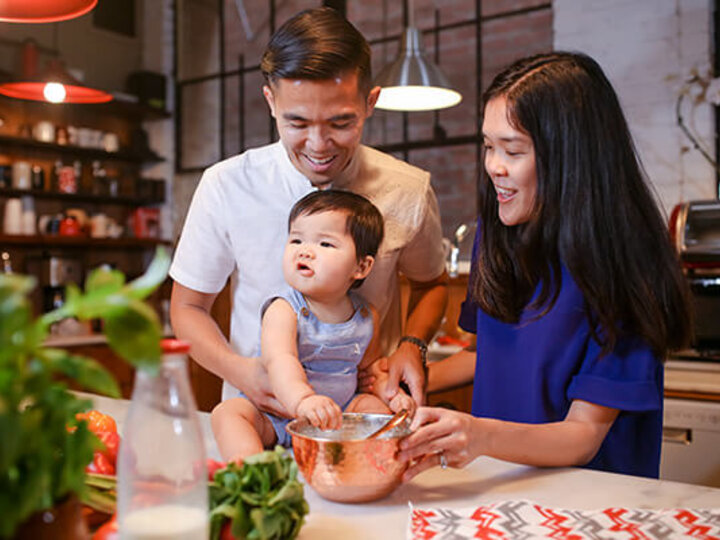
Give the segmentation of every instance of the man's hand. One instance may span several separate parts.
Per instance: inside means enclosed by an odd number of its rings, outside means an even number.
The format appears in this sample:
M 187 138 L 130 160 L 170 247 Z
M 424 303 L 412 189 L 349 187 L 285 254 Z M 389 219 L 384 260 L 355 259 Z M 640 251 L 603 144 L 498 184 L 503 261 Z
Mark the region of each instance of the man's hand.
M 417 407 L 415 401 L 408 395 L 404 391 L 400 390 L 390 401 L 388 405 L 392 412 L 398 412 L 404 409 L 408 410 L 409 414 L 411 418 L 413 417 Z
M 296 413 L 296 417 L 307 419 L 313 426 L 324 430 L 331 429 L 339 429 L 342 424 L 342 412 L 339 406 L 329 397 L 317 394 L 313 394 L 301 400 L 297 406 Z
M 237 360 L 243 363 L 243 371 L 238 380 L 243 384 L 236 384 L 236 385 L 250 400 L 253 404 L 261 410 L 285 418 L 293 417 L 277 399 L 272 391 L 268 374 L 266 369 L 260 358 L 256 357 L 244 357 Z M 231 380 L 232 385 L 235 381 Z
M 419 350 L 417 346 L 411 343 L 403 342 L 398 348 L 388 359 L 388 379 L 384 394 L 385 400 L 389 402 L 399 391 L 399 384 L 401 380 L 406 383 L 413 399 L 418 406 L 424 405 L 424 396 L 426 380 L 424 368 Z

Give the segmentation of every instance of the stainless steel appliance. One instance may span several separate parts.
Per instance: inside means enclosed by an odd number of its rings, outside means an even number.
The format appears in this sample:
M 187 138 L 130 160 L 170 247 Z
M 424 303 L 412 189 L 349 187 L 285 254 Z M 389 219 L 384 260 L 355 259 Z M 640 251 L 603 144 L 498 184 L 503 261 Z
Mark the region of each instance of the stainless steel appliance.
M 720 363 L 669 360 L 665 366 L 665 389 L 680 397 L 665 398 L 664 405 L 663 439 L 660 475 L 661 479 L 685 482 L 716 487 L 720 487 L 720 399 Z
M 670 233 L 680 256 L 683 270 L 691 290 L 695 309 L 694 333 L 695 337 L 692 348 L 673 355 L 665 364 L 665 393 L 662 456 L 660 477 L 664 479 L 720 487 L 720 374 L 720 200 L 686 202 L 675 207 L 670 220 Z
M 716 200 L 686 202 L 675 207 L 670 220 L 670 234 L 679 253 L 685 275 L 691 288 L 695 310 L 695 340 L 693 345 L 694 351 L 688 356 L 698 360 L 720 360 L 720 201 Z

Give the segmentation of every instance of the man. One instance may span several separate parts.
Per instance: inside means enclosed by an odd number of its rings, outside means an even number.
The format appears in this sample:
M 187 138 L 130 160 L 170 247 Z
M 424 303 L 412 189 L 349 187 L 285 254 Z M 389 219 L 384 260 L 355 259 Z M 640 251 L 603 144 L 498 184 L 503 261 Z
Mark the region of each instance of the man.
M 364 121 L 371 115 L 381 89 L 371 85 L 370 50 L 364 38 L 349 22 L 329 7 L 302 11 L 284 24 L 272 37 L 260 64 L 266 83 L 263 92 L 280 135 L 280 142 L 254 149 L 214 165 L 205 172 L 192 201 L 170 272 L 175 281 L 171 299 L 171 320 L 177 336 L 192 343 L 191 354 L 196 361 L 225 380 L 223 399 L 237 395 L 237 387 L 261 409 L 288 416 L 270 392 L 268 378 L 259 359 L 260 306 L 284 284 L 281 265 L 289 210 L 296 201 L 314 189 L 340 188 L 368 197 L 384 214 L 386 235 L 373 270 L 359 292 L 378 309 L 381 321 L 381 342 L 387 358 L 392 393 L 400 380 L 405 381 L 418 405 L 424 400 L 423 343 L 430 339 L 443 317 L 447 295 L 439 215 L 428 173 L 360 144 Z M 232 295 L 231 336 L 229 344 L 210 315 L 210 307 L 230 275 Z M 402 328 L 397 270 L 410 280 L 411 290 L 407 320 Z

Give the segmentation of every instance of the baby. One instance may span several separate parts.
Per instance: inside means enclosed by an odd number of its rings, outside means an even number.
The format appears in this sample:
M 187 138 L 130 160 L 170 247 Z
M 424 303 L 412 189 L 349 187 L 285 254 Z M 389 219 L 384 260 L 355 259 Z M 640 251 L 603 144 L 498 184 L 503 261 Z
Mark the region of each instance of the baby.
M 342 412 L 387 413 L 405 408 L 414 411 L 414 401 L 400 390 L 386 403 L 381 399 L 387 378 L 375 381 L 372 394 L 357 393 L 358 370 L 364 370 L 380 356 L 377 341 L 378 317 L 376 310 L 351 289 L 359 287 L 371 271 L 383 234 L 383 219 L 376 207 L 362 196 L 338 189 L 312 192 L 296 203 L 289 215 L 289 234 L 283 257 L 283 273 L 289 289 L 267 301 L 262 312 L 261 335 L 261 353 L 276 397 L 293 417 L 306 419 L 315 426 L 324 429 L 338 429 L 342 422 Z M 212 412 L 212 426 L 222 457 L 227 460 L 239 460 L 277 444 L 289 446 L 290 438 L 284 428 L 290 420 L 260 411 L 243 396 L 222 402 Z

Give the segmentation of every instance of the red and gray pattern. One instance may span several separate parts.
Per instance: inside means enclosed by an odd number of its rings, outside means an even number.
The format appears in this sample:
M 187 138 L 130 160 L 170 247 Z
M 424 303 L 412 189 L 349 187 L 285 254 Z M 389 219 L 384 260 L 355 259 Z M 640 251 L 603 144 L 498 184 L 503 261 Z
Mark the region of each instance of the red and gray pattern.
M 720 509 L 672 509 L 658 510 L 634 508 L 608 508 L 597 510 L 575 510 L 548 508 L 529 501 L 502 501 L 472 508 L 458 509 L 423 509 L 411 507 L 411 515 L 407 537 L 411 540 L 516 539 L 552 538 L 560 540 L 609 539 L 635 540 L 687 538 L 709 540 L 720 540 Z

